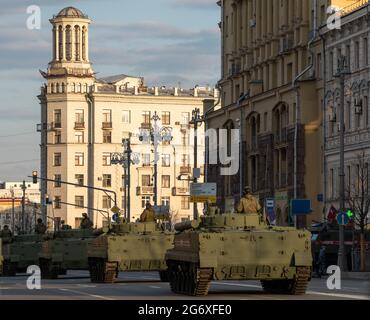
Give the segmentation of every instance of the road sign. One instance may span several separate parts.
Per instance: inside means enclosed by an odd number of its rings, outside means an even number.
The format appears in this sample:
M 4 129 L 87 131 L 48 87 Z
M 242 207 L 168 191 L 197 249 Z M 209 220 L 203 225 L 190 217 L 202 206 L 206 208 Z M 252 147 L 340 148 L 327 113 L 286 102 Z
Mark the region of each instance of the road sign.
M 317 197 L 317 201 L 319 202 L 323 202 L 324 198 L 323 194 L 318 194 Z
M 115 222 L 116 222 L 119 216 L 117 215 L 119 214 L 113 214 L 112 217 L 112 221 Z
M 116 214 L 120 213 L 120 209 L 116 206 L 115 206 L 111 208 L 111 212 L 115 213 Z
M 307 215 L 311 213 L 312 213 L 311 205 L 311 201 L 307 199 L 295 199 L 291 200 L 291 211 L 292 215 Z
M 347 214 L 348 213 L 341 212 L 343 213 L 338 214 L 337 219 L 339 225 L 347 225 L 350 219 L 349 218 Z
M 274 212 L 275 204 L 275 200 L 272 198 L 267 198 L 265 202 L 266 202 L 266 209 L 268 218 L 270 223 L 272 224 L 276 219 L 275 210 Z
M 217 200 L 217 187 L 216 183 L 191 183 L 190 186 L 190 201 L 193 202 L 206 202 L 215 203 Z

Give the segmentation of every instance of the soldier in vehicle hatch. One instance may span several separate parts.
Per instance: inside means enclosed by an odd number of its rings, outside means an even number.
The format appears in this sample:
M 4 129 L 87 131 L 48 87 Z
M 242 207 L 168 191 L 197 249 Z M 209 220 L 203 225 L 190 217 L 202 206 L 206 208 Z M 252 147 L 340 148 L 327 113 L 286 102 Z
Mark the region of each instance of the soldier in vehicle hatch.
M 80 227 L 82 229 L 89 229 L 93 228 L 93 223 L 88 216 L 87 213 L 84 213 L 82 214 L 83 218 L 81 222 Z
M 236 209 L 238 213 L 258 213 L 261 209 L 261 207 L 256 197 L 254 197 L 251 193 L 251 188 L 247 186 L 244 189 L 243 196 L 240 201 Z
M 35 232 L 38 234 L 45 234 L 45 233 L 47 230 L 47 228 L 45 224 L 43 223 L 42 219 L 38 218 L 40 219 L 37 219 L 37 223 L 35 227 Z
M 4 225 L 3 230 L 0 231 L 0 237 L 3 241 L 3 243 L 11 242 L 12 237 L 12 233 L 8 226 L 6 225 Z
M 155 212 L 152 206 L 148 201 L 146 204 L 146 206 L 140 217 L 140 222 L 155 222 Z

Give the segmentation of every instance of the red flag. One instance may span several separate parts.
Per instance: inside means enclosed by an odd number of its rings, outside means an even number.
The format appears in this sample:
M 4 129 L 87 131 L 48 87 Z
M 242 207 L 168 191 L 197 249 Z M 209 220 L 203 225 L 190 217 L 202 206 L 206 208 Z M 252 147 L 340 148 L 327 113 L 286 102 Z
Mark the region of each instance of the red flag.
M 338 213 L 338 212 L 335 208 L 334 206 L 331 206 L 329 210 L 327 218 L 329 222 L 330 221 L 331 222 L 335 220 Z

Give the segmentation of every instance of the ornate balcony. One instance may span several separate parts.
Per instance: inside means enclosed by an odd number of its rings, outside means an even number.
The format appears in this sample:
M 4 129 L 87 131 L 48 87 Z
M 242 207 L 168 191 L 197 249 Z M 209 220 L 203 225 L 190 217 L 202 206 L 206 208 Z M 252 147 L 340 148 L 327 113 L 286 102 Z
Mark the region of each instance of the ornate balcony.
M 102 122 L 102 129 L 112 129 L 112 122 Z
M 85 122 L 75 122 L 74 129 L 77 130 L 85 129 Z

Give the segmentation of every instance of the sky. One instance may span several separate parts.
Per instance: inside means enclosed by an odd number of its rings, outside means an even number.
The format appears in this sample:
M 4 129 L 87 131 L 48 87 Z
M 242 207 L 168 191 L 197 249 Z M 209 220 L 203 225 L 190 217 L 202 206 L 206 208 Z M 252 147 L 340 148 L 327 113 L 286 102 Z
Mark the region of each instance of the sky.
M 92 21 L 89 30 L 89 53 L 93 68 L 98 77 L 120 74 L 143 76 L 148 86 L 175 86 L 179 84 L 184 88 L 199 85 L 215 85 L 220 75 L 220 32 L 217 25 L 220 19 L 220 9 L 216 4 L 217 0 L 142 0 L 138 1 L 126 0 L 78 0 L 72 1 L 50 0 L 0 0 L 0 181 L 20 181 L 27 178 L 34 169 L 39 170 L 40 148 L 40 134 L 36 132 L 36 126 L 40 121 L 40 106 L 37 96 L 44 81 L 38 70 L 46 70 L 52 54 L 51 41 L 51 26 L 49 19 L 65 7 L 74 6 L 89 16 Z M 29 16 L 26 9 L 31 5 L 38 5 L 41 10 L 41 28 L 30 30 L 26 27 Z

